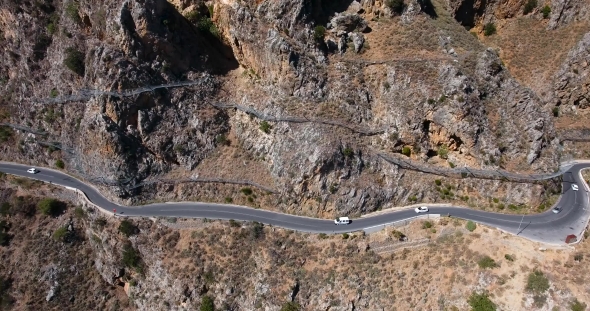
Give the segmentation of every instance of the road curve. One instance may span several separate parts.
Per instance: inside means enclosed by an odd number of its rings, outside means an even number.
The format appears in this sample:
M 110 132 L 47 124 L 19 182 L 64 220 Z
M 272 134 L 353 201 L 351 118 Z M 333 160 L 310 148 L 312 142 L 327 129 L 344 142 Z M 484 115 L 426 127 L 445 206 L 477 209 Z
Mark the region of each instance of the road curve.
M 296 216 L 235 205 L 195 202 L 159 203 L 132 207 L 115 204 L 104 197 L 96 188 L 62 172 L 51 169 L 39 168 L 40 172 L 34 175 L 27 172 L 28 166 L 12 163 L 0 162 L 0 171 L 8 174 L 35 179 L 67 187 L 75 188 L 83 192 L 92 203 L 109 212 L 116 208 L 118 214 L 125 216 L 197 218 L 220 219 L 231 219 L 247 221 L 254 221 L 294 230 L 315 233 L 340 233 L 364 230 L 366 231 L 377 230 L 387 224 L 412 218 L 418 215 L 412 209 L 402 210 L 352 220 L 351 224 L 337 227 L 332 220 Z M 563 210 L 557 215 L 550 210 L 539 214 L 527 215 L 511 215 L 487 212 L 460 207 L 442 206 L 430 207 L 429 214 L 449 215 L 488 225 L 536 241 L 552 244 L 564 244 L 565 237 L 570 234 L 581 236 L 590 218 L 588 187 L 581 177 L 580 171 L 585 168 L 590 168 L 590 163 L 575 163 L 563 175 L 563 192 L 557 205 Z M 575 182 L 580 188 L 575 192 L 570 185 Z

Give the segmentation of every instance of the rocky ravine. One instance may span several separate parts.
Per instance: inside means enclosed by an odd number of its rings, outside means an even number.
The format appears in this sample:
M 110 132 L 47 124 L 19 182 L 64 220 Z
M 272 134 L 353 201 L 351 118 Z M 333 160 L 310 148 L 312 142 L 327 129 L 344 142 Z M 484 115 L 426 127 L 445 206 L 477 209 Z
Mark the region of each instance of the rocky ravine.
M 2 121 L 48 132 L 48 136 L 10 131 L 1 148 L 4 159 L 53 164 L 54 158 L 64 158 L 67 169 L 85 177 L 101 177 L 111 180 L 131 180 L 130 185 L 173 171 L 185 178 L 196 173 L 214 175 L 199 168 L 204 159 L 223 146 L 226 137 L 234 137 L 233 146 L 262 162 L 269 186 L 282 193 L 277 208 L 298 213 L 307 200 L 324 202 L 321 213 L 363 213 L 389 205 L 404 204 L 413 193 L 422 198 L 432 178 L 404 172 L 374 157 L 375 151 L 398 153 L 409 149 L 411 157 L 437 165 L 461 165 L 529 171 L 553 171 L 559 163 L 558 141 L 549 115 L 538 96 L 515 81 L 492 49 L 487 49 L 453 20 L 431 18 L 433 8 L 411 0 L 400 13 L 377 1 L 284 1 L 186 1 L 169 3 L 162 0 L 141 1 L 61 2 L 38 4 L 4 2 L 0 11 L 3 45 L 0 74 L 3 78 Z M 158 90 L 130 97 L 100 96 L 64 104 L 43 104 L 39 99 L 76 93 L 81 89 L 123 90 L 180 80 L 200 81 L 191 87 Z M 371 129 L 380 129 L 382 134 L 365 136 L 340 127 L 310 123 L 271 122 L 263 128 L 259 119 L 238 111 L 210 106 L 219 103 L 246 105 L 268 116 L 317 117 Z M 160 198 L 155 187 L 110 188 L 116 196 L 134 201 Z M 533 203 L 540 190 L 524 184 L 512 187 L 519 193 L 529 194 L 518 198 L 520 203 Z M 402 35 L 410 42 L 404 50 L 387 50 L 389 32 Z M 59 155 L 33 141 L 58 142 L 70 150 Z M 447 14 L 444 7 L 436 5 L 439 15 Z M 83 54 L 83 67 L 74 57 Z M 193 196 L 199 193 L 198 187 L 190 190 Z M 184 193 L 177 199 L 186 199 L 190 193 Z M 70 71 L 63 61 L 74 66 Z

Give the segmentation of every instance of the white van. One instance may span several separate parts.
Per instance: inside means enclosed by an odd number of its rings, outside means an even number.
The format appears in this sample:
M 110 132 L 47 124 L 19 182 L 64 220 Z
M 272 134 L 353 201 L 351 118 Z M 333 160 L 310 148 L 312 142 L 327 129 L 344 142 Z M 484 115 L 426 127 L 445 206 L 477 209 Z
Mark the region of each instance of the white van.
M 339 217 L 334 220 L 336 226 L 337 225 L 343 225 L 350 224 L 351 220 L 347 217 Z

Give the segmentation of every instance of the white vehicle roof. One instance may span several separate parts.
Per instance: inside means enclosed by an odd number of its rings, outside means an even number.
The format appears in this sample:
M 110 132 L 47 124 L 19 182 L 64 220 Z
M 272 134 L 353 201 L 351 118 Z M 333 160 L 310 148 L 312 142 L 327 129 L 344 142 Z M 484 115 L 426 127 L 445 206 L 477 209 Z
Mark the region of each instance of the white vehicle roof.
M 338 220 L 343 221 L 347 221 L 350 219 L 347 217 L 339 217 Z

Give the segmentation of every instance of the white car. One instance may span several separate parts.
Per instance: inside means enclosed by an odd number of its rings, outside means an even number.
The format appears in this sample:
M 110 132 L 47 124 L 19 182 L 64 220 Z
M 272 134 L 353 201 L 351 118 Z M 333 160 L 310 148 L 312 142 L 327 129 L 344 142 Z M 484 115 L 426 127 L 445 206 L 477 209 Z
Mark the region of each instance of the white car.
M 552 212 L 556 214 L 560 212 L 561 211 L 561 207 L 558 206 L 556 207 L 553 209 L 552 208 Z
M 35 174 L 39 172 L 40 171 L 35 168 L 31 168 L 27 170 L 28 173 Z
M 339 217 L 334 220 L 335 225 L 343 225 L 350 224 L 351 220 L 347 217 Z
M 571 186 L 574 191 L 578 191 L 578 189 L 579 189 L 577 184 L 572 184 Z
M 428 207 L 424 206 L 419 207 L 415 208 L 415 212 L 418 213 L 424 213 L 428 212 L 429 208 L 428 210 Z

